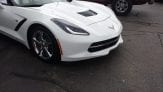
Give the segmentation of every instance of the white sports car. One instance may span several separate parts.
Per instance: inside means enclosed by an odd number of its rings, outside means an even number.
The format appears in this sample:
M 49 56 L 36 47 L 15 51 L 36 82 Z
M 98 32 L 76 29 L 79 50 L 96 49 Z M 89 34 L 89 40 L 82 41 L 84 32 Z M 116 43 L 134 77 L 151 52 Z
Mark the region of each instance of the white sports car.
M 93 3 L 85 1 L 67 0 L 0 0 L 0 33 L 8 36 L 20 42 L 26 46 L 34 52 L 36 56 L 45 61 L 49 63 L 55 63 L 59 61 L 77 61 L 106 55 L 112 50 L 116 48 L 119 44 L 123 43 L 121 35 L 122 30 L 122 26 L 120 22 L 115 15 L 111 9 L 100 4 Z

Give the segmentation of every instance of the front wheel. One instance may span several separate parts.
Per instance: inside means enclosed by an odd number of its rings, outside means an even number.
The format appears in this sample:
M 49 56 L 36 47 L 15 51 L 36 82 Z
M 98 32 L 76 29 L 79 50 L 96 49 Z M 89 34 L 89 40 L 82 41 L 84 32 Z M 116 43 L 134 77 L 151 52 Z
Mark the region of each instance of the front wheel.
M 112 4 L 112 8 L 114 12 L 118 15 L 123 16 L 127 15 L 131 12 L 132 8 L 132 4 L 131 0 L 113 0 Z
M 36 27 L 31 30 L 30 29 L 29 38 L 29 44 L 32 51 L 35 55 L 44 61 L 48 63 L 58 63 L 59 60 L 60 62 L 60 52 L 58 44 L 57 46 L 57 41 L 52 33 L 47 29 L 43 27 L 39 26 L 37 27 Z

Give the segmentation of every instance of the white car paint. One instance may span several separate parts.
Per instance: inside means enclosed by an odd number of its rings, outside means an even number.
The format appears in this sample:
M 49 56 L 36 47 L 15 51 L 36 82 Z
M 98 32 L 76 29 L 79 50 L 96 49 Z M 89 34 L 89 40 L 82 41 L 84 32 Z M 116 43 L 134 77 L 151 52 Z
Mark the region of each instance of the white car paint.
M 123 43 L 122 36 L 121 38 L 121 33 L 123 28 L 120 22 L 116 17 L 112 10 L 109 8 L 99 4 L 83 1 L 78 1 L 74 0 L 71 2 L 58 2 L 42 5 L 44 6 L 38 7 L 21 7 L 4 5 L 0 4 L 0 33 L 4 34 L 20 42 L 30 49 L 29 46 L 28 42 L 27 37 L 28 30 L 31 25 L 37 23 L 42 25 L 49 29 L 58 40 L 61 46 L 63 54 L 62 53 L 61 60 L 64 61 L 77 61 L 106 55 L 112 50 L 116 48 L 119 44 Z M 74 24 L 87 31 L 90 35 L 86 36 L 80 35 L 75 35 L 69 34 L 67 33 L 52 21 L 50 20 L 53 19 L 62 19 Z M 88 49 L 92 43 L 93 43 L 110 39 L 111 39 L 120 35 L 120 37 L 118 41 L 114 46 L 95 52 L 92 53 L 88 51 Z M 97 15 L 88 17 L 85 17 L 78 14 L 79 12 L 88 11 L 86 10 L 91 10 L 97 13 Z M 16 26 L 24 19 L 26 19 L 25 23 L 16 31 L 15 30 Z

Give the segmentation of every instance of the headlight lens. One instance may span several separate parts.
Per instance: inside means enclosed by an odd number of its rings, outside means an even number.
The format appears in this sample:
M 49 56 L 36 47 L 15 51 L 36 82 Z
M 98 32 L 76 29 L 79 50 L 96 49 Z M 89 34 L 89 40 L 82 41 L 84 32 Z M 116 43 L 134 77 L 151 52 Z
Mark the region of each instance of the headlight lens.
M 66 32 L 70 34 L 77 35 L 86 35 L 86 36 L 90 34 L 84 30 L 76 25 L 61 19 L 50 19 L 62 29 Z

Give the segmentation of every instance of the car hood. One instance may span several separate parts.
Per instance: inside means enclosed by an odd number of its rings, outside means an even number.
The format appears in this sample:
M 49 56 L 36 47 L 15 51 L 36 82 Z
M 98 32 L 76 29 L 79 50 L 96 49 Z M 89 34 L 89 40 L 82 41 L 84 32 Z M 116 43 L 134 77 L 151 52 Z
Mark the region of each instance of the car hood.
M 73 3 L 67 2 L 54 2 L 56 3 L 46 4 L 44 5 L 39 8 L 36 9 L 39 9 L 43 13 L 49 15 L 61 18 L 66 20 L 69 21 L 76 23 L 84 23 L 85 25 L 89 25 L 100 22 L 101 21 L 105 20 L 110 17 L 110 15 L 103 12 L 102 11 L 89 8 L 88 8 L 85 6 Z

